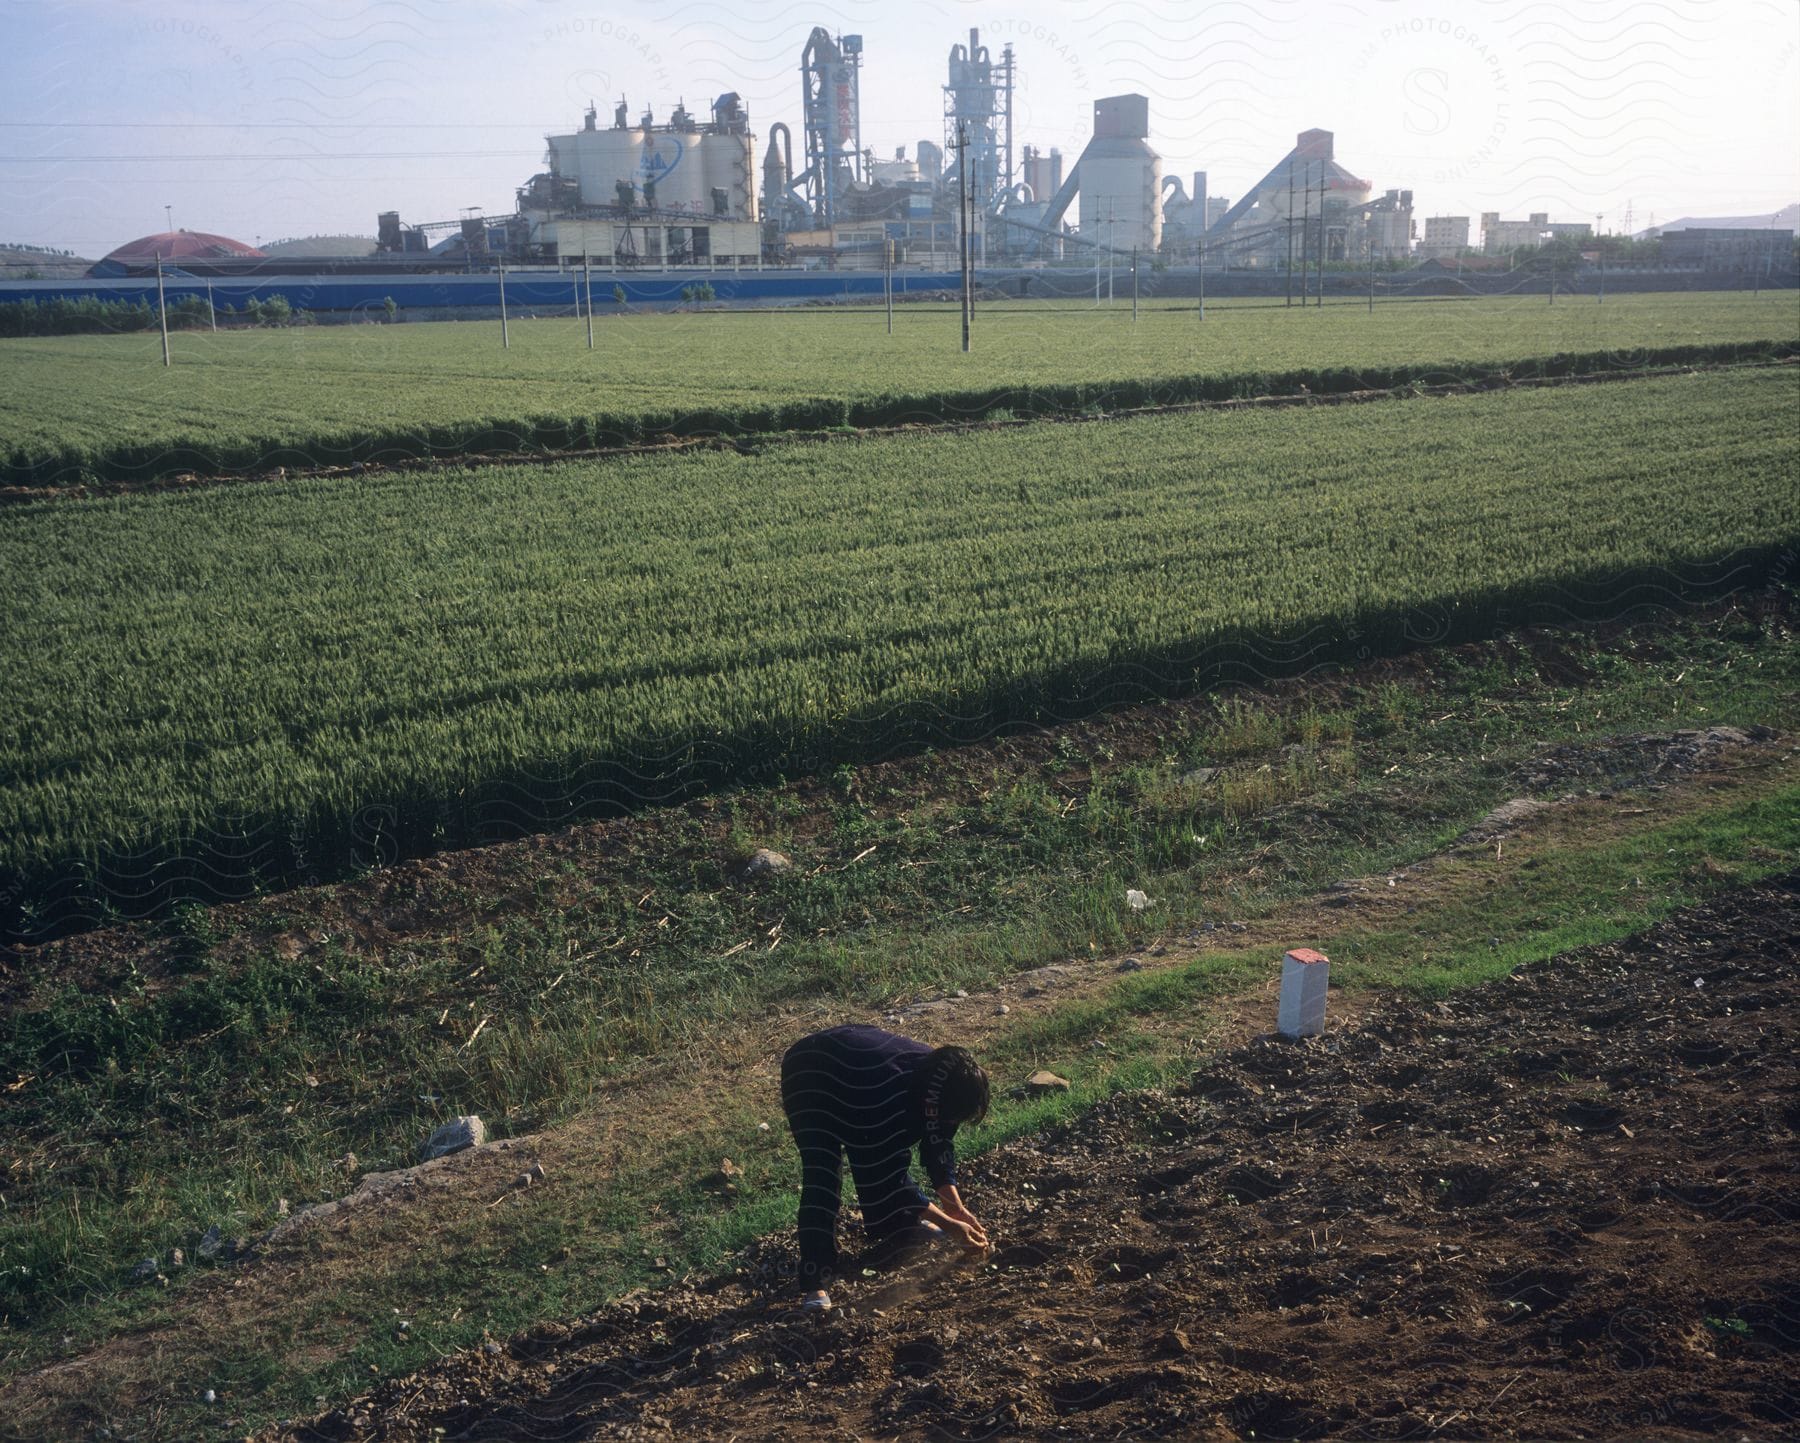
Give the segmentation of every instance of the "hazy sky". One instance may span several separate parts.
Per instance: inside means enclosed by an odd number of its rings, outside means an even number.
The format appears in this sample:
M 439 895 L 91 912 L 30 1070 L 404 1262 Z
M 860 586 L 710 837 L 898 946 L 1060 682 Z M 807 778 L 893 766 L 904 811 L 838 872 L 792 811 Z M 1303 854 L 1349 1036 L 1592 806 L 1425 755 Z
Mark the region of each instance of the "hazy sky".
M 1800 199 L 1800 0 L 1221 0 L 1217 3 L 1007 3 L 748 0 L 612 4 L 549 0 L 198 3 L 0 0 L 7 40 L 0 70 L 0 238 L 97 254 L 173 222 L 251 240 L 333 232 L 373 233 L 377 211 L 397 208 L 408 222 L 453 219 L 467 206 L 509 211 L 515 188 L 541 167 L 544 134 L 576 129 L 591 98 L 606 122 L 619 95 L 664 117 L 678 97 L 702 115 L 719 92 L 740 91 L 760 139 L 778 118 L 799 129 L 798 58 L 812 25 L 864 35 L 863 140 L 880 155 L 942 135 L 942 87 L 948 50 L 976 25 L 994 52 L 1012 42 L 1018 63 L 1017 143 L 1061 147 L 1071 162 L 1086 142 L 1095 98 L 1133 90 L 1149 95 L 1153 142 L 1171 173 L 1208 169 L 1212 193 L 1236 198 L 1282 157 L 1304 127 L 1335 130 L 1338 160 L 1380 188 L 1413 188 L 1418 215 L 1537 212 L 1622 228 L 1628 204 L 1638 228 L 1683 214 L 1769 212 Z

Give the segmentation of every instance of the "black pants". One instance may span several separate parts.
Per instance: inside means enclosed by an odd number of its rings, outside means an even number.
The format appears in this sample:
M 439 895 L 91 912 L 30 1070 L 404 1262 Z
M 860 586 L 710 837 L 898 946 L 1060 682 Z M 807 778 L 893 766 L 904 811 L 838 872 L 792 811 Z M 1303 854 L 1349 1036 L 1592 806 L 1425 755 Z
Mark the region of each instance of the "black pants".
M 806 1288 L 823 1287 L 839 1269 L 836 1228 L 842 1190 L 842 1164 L 847 1154 L 870 1242 L 878 1248 L 917 1224 L 928 1202 L 910 1173 L 911 1145 L 897 1139 L 876 1140 L 850 1135 L 832 1109 L 829 1096 L 822 1096 L 814 1078 L 809 1087 L 798 1074 L 802 1071 L 784 1058 L 782 1082 L 783 1106 L 802 1161 L 802 1184 L 798 1221 L 801 1282 Z

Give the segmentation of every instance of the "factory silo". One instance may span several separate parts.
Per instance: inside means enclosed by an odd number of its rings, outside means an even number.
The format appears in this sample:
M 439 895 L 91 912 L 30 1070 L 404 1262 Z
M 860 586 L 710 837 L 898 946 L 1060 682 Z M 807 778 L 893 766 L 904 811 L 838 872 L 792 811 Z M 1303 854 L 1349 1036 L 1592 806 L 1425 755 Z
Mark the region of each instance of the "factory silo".
M 1094 108 L 1094 137 L 1078 161 L 1079 229 L 1084 240 L 1119 251 L 1135 249 L 1152 254 L 1160 247 L 1162 228 L 1161 187 L 1161 158 L 1148 142 L 1148 100 L 1144 95 L 1130 94 L 1096 100 Z
M 628 193 L 632 206 L 701 216 L 726 215 L 733 219 L 755 220 L 758 213 L 754 143 L 742 106 L 735 94 L 719 98 L 710 124 L 703 124 L 683 106 L 678 105 L 668 123 L 658 125 L 648 110 L 636 125 L 628 123 L 622 103 L 611 128 L 588 127 L 570 135 L 548 137 L 552 172 L 579 180 L 580 203 L 589 207 L 619 204 Z M 720 211 L 718 192 L 724 191 L 724 210 Z

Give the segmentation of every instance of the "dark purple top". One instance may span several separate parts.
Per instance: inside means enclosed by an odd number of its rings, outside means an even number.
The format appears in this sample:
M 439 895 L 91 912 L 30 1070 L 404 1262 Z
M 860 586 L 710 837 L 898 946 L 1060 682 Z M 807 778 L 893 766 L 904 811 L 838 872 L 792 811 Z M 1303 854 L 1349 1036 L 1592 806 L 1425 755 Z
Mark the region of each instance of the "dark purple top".
M 827 1126 L 845 1146 L 906 1152 L 916 1145 L 934 1188 L 955 1185 L 954 1125 L 943 1128 L 935 1110 L 914 1095 L 919 1069 L 934 1049 L 925 1044 L 868 1025 L 852 1024 L 817 1032 L 795 1042 L 784 1060 L 783 1072 L 803 1084 L 808 1116 L 817 1125 Z

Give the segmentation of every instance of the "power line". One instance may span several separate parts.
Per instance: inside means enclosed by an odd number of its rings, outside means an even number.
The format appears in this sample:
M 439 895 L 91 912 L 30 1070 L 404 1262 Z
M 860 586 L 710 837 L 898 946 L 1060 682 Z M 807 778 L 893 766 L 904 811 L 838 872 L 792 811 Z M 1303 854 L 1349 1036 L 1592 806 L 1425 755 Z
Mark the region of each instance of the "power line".
M 355 122 L 333 123 L 297 120 L 290 122 L 48 122 L 0 121 L 0 128 L 39 129 L 104 129 L 108 130 L 191 129 L 217 129 L 230 130 L 253 129 L 376 130 L 402 129 L 455 130 L 517 129 L 537 131 L 545 129 L 555 130 L 559 122 L 548 127 L 517 122 L 452 123 L 448 122 Z
M 0 164 L 46 163 L 51 164 L 91 163 L 262 162 L 310 162 L 486 158 L 509 159 L 541 156 L 541 148 L 520 149 L 423 152 L 346 152 L 324 153 L 297 152 L 267 153 L 250 152 L 145 154 L 0 155 Z

